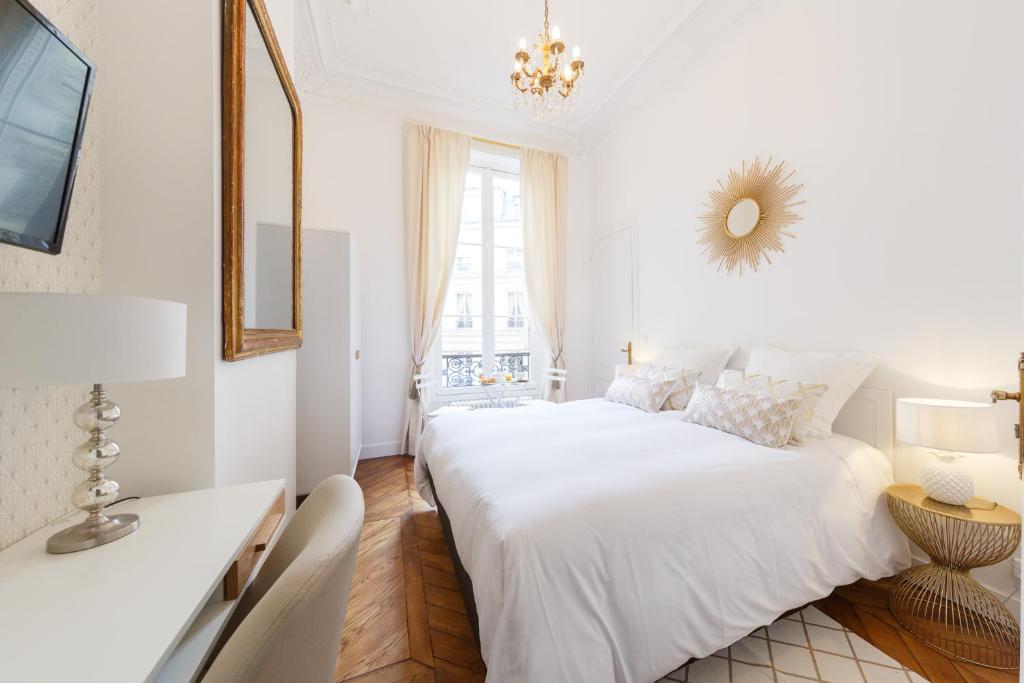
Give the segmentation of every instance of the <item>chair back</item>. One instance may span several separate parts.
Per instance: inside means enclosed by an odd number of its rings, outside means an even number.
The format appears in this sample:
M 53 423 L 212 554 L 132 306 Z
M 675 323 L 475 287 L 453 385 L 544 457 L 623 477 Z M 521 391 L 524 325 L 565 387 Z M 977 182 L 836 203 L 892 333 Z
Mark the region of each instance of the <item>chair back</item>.
M 559 387 L 565 383 L 567 375 L 567 370 L 559 368 L 550 367 L 545 370 L 544 377 L 546 381 L 555 384 Z
M 429 412 L 432 406 L 435 381 L 432 373 L 421 373 L 413 376 L 415 385 L 419 398 L 423 414 Z
M 298 683 L 325 683 L 333 680 L 364 515 L 363 492 L 351 477 L 337 474 L 325 480 L 313 490 L 296 512 L 250 586 L 243 594 L 233 619 L 237 626 L 218 653 L 204 679 L 204 683 L 276 683 L 282 681 Z

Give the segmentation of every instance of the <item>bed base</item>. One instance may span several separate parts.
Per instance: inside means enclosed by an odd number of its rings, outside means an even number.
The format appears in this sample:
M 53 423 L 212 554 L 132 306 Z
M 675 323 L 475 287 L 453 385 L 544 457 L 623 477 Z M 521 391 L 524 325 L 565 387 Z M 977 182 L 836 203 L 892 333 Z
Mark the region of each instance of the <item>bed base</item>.
M 429 468 L 426 468 L 428 482 L 430 486 L 441 523 L 444 536 L 451 560 L 453 564 L 474 638 L 479 650 L 480 644 L 479 625 L 477 608 L 474 595 L 472 581 L 461 560 L 457 550 L 449 518 L 437 493 Z

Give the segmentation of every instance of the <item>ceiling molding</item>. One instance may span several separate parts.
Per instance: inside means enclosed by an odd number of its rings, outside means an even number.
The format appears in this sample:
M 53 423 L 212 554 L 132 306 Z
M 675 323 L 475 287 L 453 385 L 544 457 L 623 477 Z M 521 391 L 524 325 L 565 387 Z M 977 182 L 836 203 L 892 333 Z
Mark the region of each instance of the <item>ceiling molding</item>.
M 326 64 L 327 46 L 333 42 L 329 21 L 315 19 L 329 14 L 319 0 L 306 0 L 298 5 L 296 59 L 297 82 L 301 91 L 362 106 L 386 110 L 401 116 L 498 138 L 514 144 L 525 144 L 555 151 L 582 153 L 590 152 L 610 133 L 651 99 L 663 91 L 664 85 L 709 44 L 740 11 L 758 0 L 681 0 L 672 15 L 663 24 L 664 30 L 650 42 L 651 48 L 637 59 L 631 70 L 622 74 L 608 97 L 585 119 L 569 117 L 538 121 L 515 109 L 510 97 L 507 101 L 476 95 L 463 88 L 450 87 L 436 82 L 426 83 L 411 74 L 377 68 L 366 60 L 349 54 L 334 56 L 345 64 Z M 363 18 L 368 18 L 371 13 L 367 4 Z M 353 4 L 367 0 L 345 0 Z

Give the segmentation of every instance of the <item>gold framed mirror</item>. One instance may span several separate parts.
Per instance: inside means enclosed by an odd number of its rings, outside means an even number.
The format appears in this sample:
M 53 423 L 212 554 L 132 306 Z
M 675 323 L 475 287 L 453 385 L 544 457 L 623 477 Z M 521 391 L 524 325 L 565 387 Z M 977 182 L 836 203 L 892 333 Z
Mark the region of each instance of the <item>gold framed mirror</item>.
M 223 315 L 224 359 L 230 361 L 300 347 L 302 339 L 301 290 L 301 182 L 302 122 L 298 98 L 263 0 L 224 0 L 222 73 Z
M 701 234 L 697 244 L 703 245 L 708 262 L 729 273 L 735 270 L 742 274 L 744 265 L 757 271 L 762 258 L 771 265 L 770 252 L 784 252 L 783 237 L 795 238 L 786 228 L 801 218 L 792 209 L 804 201 L 793 201 L 803 185 L 787 184 L 795 171 L 785 174 L 785 161 L 773 166 L 771 158 L 764 166 L 756 157 L 752 164 L 743 163 L 739 171 L 730 170 L 726 183 L 718 182 L 718 189 L 709 193 L 708 211 L 698 217 L 704 225 L 697 230 Z

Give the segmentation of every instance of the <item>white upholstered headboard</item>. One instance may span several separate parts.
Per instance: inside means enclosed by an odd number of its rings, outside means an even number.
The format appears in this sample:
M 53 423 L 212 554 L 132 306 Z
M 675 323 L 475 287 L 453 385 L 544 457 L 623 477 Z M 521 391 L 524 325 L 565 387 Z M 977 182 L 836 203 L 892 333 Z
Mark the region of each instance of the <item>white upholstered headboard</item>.
M 893 394 L 890 390 L 862 387 L 855 392 L 839 414 L 833 424 L 833 431 L 865 442 L 887 455 L 892 461 L 893 453 Z

